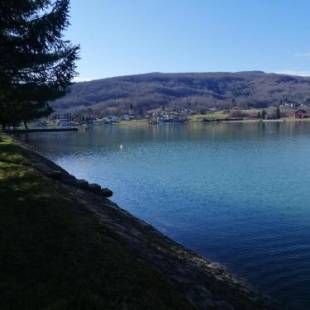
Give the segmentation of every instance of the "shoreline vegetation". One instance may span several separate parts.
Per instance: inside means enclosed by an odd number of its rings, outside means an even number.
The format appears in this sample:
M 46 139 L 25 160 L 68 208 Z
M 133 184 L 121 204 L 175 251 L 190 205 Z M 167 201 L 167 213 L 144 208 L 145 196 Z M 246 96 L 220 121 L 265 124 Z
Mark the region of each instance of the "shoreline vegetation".
M 131 215 L 107 198 L 113 194 L 109 190 L 83 180 L 79 180 L 52 162 L 6 135 L 0 133 L 0 258 L 1 290 L 0 309 L 7 309 L 166 309 L 277 309 L 271 301 L 243 282 L 233 276 L 221 266 L 197 255 L 165 236 L 148 224 Z
M 6 133 L 11 134 L 36 133 L 34 132 L 58 132 L 87 130 L 89 128 L 95 126 L 109 125 L 132 126 L 154 126 L 162 124 L 178 124 L 183 125 L 200 124 L 233 123 L 269 123 L 302 122 L 310 122 L 310 117 L 301 118 L 297 118 L 293 116 L 286 117 L 282 117 L 278 119 L 274 119 L 234 118 L 227 118 L 228 115 L 219 113 L 215 115 L 218 117 L 210 116 L 212 117 L 207 117 L 203 114 L 195 114 L 190 117 L 185 121 L 180 122 L 176 121 L 162 122 L 151 122 L 149 118 L 145 118 L 126 120 L 121 119 L 113 122 L 108 123 L 104 122 L 93 122 L 86 124 L 78 124 L 74 123 L 73 125 L 59 126 L 55 125 L 41 126 L 36 124 L 32 124 L 27 128 L 22 127 L 9 128 L 3 131 Z
M 210 120 L 205 122 L 201 120 L 190 119 L 189 121 L 181 123 L 179 124 L 204 123 L 267 123 L 280 122 L 278 123 L 285 122 L 309 122 L 310 118 L 296 119 L 298 118 L 290 117 L 285 117 L 287 118 L 275 119 L 263 119 L 265 120 L 259 119 L 239 119 L 235 120 L 231 119 L 222 119 Z M 149 120 L 147 119 L 140 119 L 138 120 L 129 120 L 131 121 L 122 120 L 114 124 L 121 125 L 158 125 L 156 124 L 150 124 Z

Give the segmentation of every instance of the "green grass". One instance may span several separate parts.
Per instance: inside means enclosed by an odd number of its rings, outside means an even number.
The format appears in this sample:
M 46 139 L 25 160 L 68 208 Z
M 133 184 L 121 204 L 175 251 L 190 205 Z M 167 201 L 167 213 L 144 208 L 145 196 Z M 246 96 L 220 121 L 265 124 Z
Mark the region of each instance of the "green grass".
M 123 120 L 118 123 L 118 125 L 123 125 L 136 127 L 149 125 L 149 123 L 148 119 L 140 119 L 138 120 L 131 120 L 127 121 Z
M 229 117 L 229 113 L 226 111 L 217 111 L 213 112 L 209 112 L 206 114 L 201 114 L 191 115 L 189 119 L 190 121 L 195 122 L 200 122 L 206 119 L 209 120 L 223 120 L 228 118 Z
M 88 210 L 86 206 L 58 183 L 42 175 L 34 169 L 18 144 L 5 135 L 0 140 L 0 309 L 38 309 L 55 310 L 64 309 L 68 310 L 97 309 L 191 309 L 190 305 L 176 292 L 156 270 L 139 262 L 126 245 L 101 223 L 95 214 Z

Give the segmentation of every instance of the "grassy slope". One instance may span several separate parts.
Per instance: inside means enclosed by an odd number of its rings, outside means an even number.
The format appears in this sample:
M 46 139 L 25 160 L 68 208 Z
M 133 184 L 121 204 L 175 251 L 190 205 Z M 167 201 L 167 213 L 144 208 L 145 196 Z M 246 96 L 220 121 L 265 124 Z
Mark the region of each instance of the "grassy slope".
M 83 309 L 191 309 L 190 305 L 167 284 L 157 271 L 138 262 L 136 258 L 125 245 L 100 223 L 96 216 L 74 197 L 56 182 L 40 174 L 22 154 L 22 149 L 9 138 L 2 137 L 0 143 L 0 309 L 72 309 L 76 310 Z

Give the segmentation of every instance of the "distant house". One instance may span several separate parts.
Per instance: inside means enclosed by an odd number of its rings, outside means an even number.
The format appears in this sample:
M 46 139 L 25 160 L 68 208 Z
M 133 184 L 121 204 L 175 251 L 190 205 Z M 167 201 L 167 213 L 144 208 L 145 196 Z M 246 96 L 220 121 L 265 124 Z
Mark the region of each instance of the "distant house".
M 57 123 L 59 127 L 69 127 L 70 125 L 70 120 L 69 120 L 65 118 L 61 119 L 60 118 L 57 122 Z
M 110 118 L 112 122 L 118 122 L 119 121 L 119 117 L 118 116 L 112 115 Z
M 298 109 L 300 110 L 295 111 L 295 118 L 301 119 L 306 118 L 308 117 L 307 113 L 308 112 L 302 109 Z
M 35 122 L 35 125 L 38 127 L 47 127 L 48 124 L 46 120 L 37 120 L 39 121 Z

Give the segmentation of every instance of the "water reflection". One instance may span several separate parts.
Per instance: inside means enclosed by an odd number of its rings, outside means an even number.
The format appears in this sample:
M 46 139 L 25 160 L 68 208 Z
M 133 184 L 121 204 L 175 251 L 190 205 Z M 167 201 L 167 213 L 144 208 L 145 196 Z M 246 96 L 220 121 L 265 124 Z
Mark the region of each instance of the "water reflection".
M 267 292 L 282 299 L 292 309 L 310 309 L 310 267 L 310 123 L 303 122 L 269 123 L 231 123 L 176 125 L 170 124 L 154 126 L 107 126 L 95 127 L 87 132 L 47 133 L 24 136 L 25 141 L 79 177 L 108 186 L 115 192 L 114 200 L 127 210 L 148 221 L 180 242 L 204 255 L 228 265 L 233 271 L 246 278 Z

